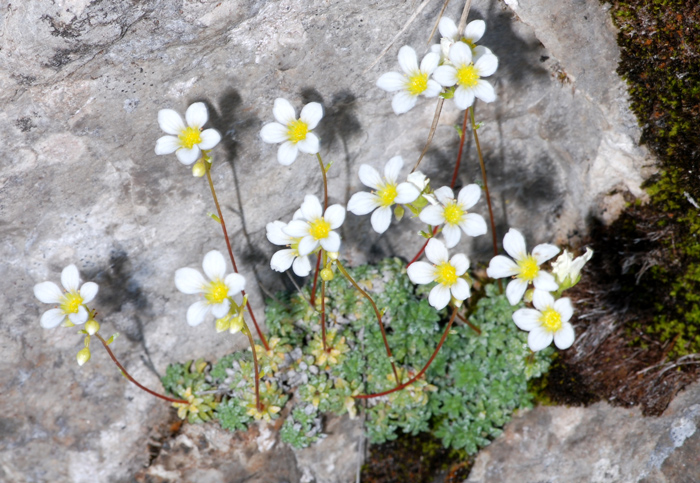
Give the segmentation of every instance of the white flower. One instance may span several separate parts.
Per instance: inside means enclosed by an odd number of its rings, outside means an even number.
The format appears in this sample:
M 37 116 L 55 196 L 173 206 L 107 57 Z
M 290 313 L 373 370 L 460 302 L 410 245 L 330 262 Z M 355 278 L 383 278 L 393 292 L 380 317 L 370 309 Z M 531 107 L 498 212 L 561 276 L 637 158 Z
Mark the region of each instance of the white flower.
M 425 188 L 429 185 L 430 179 L 424 174 L 420 171 L 414 171 L 407 176 L 407 182 L 411 183 L 416 186 L 421 194 Z
M 414 202 L 420 195 L 420 191 L 414 184 L 407 182 L 398 184 L 398 177 L 404 163 L 400 155 L 390 159 L 386 164 L 384 170 L 384 178 L 378 173 L 376 169 L 366 164 L 361 165 L 359 171 L 359 178 L 364 185 L 377 191 L 372 193 L 364 192 L 355 193 L 349 200 L 347 210 L 357 215 L 365 215 L 373 211 L 371 222 L 373 229 L 378 233 L 384 233 L 390 225 L 392 213 L 391 206 L 395 204 L 404 204 Z
M 34 285 L 34 293 L 37 299 L 44 303 L 58 304 L 59 308 L 50 309 L 43 314 L 40 321 L 41 326 L 46 329 L 53 328 L 64 322 L 67 317 L 71 324 L 80 325 L 87 321 L 89 315 L 85 305 L 94 299 L 98 291 L 98 285 L 93 282 L 87 282 L 81 286 L 78 268 L 72 264 L 63 269 L 61 276 L 61 283 L 65 289 L 63 293 L 55 283 L 47 281 Z
M 207 129 L 202 132 L 202 126 L 208 121 L 208 113 L 205 104 L 200 101 L 189 106 L 185 115 L 187 124 L 184 123 L 180 115 L 172 109 L 164 109 L 159 111 L 158 120 L 160 128 L 169 135 L 158 138 L 154 152 L 159 155 L 169 154 L 175 152 L 178 159 L 183 165 L 190 165 L 199 159 L 202 150 L 212 150 L 220 141 L 222 136 L 214 129 Z
M 433 192 L 440 204 L 428 206 L 421 211 L 420 220 L 434 227 L 444 223 L 443 233 L 447 247 L 452 249 L 460 240 L 462 231 L 473 237 L 485 234 L 487 230 L 486 222 L 481 215 L 466 211 L 477 203 L 480 198 L 481 190 L 477 184 L 470 184 L 461 189 L 455 201 L 453 191 L 448 187 L 443 187 Z
M 443 61 L 449 62 L 449 48 L 456 42 L 461 41 L 467 44 L 472 50 L 472 54 L 475 59 L 486 53 L 491 53 L 490 49 L 475 44 L 483 37 L 486 27 L 484 20 L 475 20 L 468 23 L 463 36 L 459 36 L 457 26 L 453 20 L 446 17 L 442 17 L 439 23 L 439 31 L 442 37 L 440 43 L 432 46 L 430 51 L 440 53 Z
M 328 252 L 339 252 L 341 238 L 334 230 L 341 226 L 345 218 L 345 210 L 340 204 L 329 205 L 324 214 L 321 204 L 315 195 L 306 195 L 301 207 L 302 219 L 294 219 L 283 229 L 284 233 L 293 238 L 301 238 L 297 250 L 300 256 L 305 256 L 315 251 L 320 246 Z
M 556 255 L 559 251 L 559 247 L 549 244 L 536 245 L 531 254 L 527 254 L 525 239 L 518 230 L 511 228 L 504 237 L 503 246 L 505 250 L 513 259 L 500 255 L 495 256 L 490 262 L 487 273 L 490 278 L 498 278 L 513 277 L 506 290 L 507 297 L 511 305 L 516 305 L 522 298 L 527 288 L 529 283 L 533 283 L 534 287 L 547 292 L 556 290 L 558 286 L 553 276 L 541 270 L 539 266 Z
M 299 254 L 298 247 L 302 238 L 299 237 L 295 238 L 291 237 L 283 231 L 288 225 L 280 221 L 275 221 L 266 225 L 266 234 L 269 241 L 276 245 L 290 247 L 276 252 L 271 259 L 270 265 L 272 269 L 279 272 L 283 272 L 287 270 L 291 267 L 296 275 L 302 277 L 308 276 L 311 270 L 311 265 L 308 256 L 302 256 Z M 298 209 L 292 220 L 303 219 L 302 212 Z
M 572 254 L 566 250 L 552 263 L 552 271 L 556 278 L 559 285 L 563 287 L 570 288 L 578 283 L 580 276 L 580 272 L 587 261 L 589 261 L 593 255 L 593 251 L 589 248 L 586 248 L 586 252 L 582 255 L 574 259 Z
M 418 284 L 438 283 L 429 293 L 429 304 L 439 310 L 447 306 L 453 296 L 456 301 L 462 301 L 470 297 L 470 289 L 466 280 L 460 277 L 465 274 L 469 266 L 469 259 L 463 254 L 457 254 L 448 260 L 448 251 L 445 245 L 434 237 L 428 241 L 425 251 L 426 256 L 432 264 L 424 262 L 415 262 L 408 267 L 407 274 L 412 282 Z
M 385 73 L 377 80 L 377 86 L 388 92 L 398 91 L 392 99 L 392 108 L 397 115 L 407 112 L 415 106 L 418 94 L 429 98 L 437 96 L 442 90 L 441 84 L 429 78 L 436 69 L 440 59 L 438 54 L 431 52 L 424 57 L 419 67 L 415 50 L 408 46 L 403 46 L 399 51 L 398 58 L 403 74 L 396 72 Z
M 526 308 L 515 311 L 513 317 L 515 324 L 521 329 L 529 332 L 528 339 L 528 345 L 532 351 L 539 351 L 547 347 L 554 340 L 555 345 L 562 350 L 570 348 L 574 341 L 574 330 L 569 321 L 573 314 L 573 309 L 570 299 L 562 298 L 555 301 L 551 294 L 542 290 L 534 290 L 533 303 L 535 309 Z
M 278 150 L 277 157 L 279 163 L 285 166 L 291 165 L 295 161 L 299 151 L 303 153 L 314 154 L 319 153 L 319 139 L 312 131 L 318 124 L 323 116 L 323 109 L 320 103 L 314 102 L 307 104 L 302 108 L 299 119 L 297 119 L 295 110 L 288 100 L 282 98 L 278 98 L 274 101 L 273 114 L 277 122 L 272 122 L 264 125 L 260 133 L 263 142 L 271 144 L 282 143 Z
M 239 294 L 245 287 L 245 279 L 242 275 L 235 273 L 226 275 L 226 263 L 222 254 L 216 250 L 212 250 L 205 255 L 202 265 L 204 272 L 210 281 L 206 280 L 199 271 L 191 268 L 182 268 L 177 270 L 175 274 L 175 284 L 178 290 L 186 294 L 204 294 L 204 299 L 194 303 L 187 309 L 187 321 L 190 326 L 198 326 L 210 312 L 218 319 L 227 315 L 231 306 L 231 298 Z
M 435 70 L 433 78 L 442 85 L 448 87 L 457 85 L 454 94 L 455 105 L 460 109 L 466 109 L 472 105 L 475 97 L 489 103 L 497 98 L 492 84 L 480 78 L 490 76 L 497 70 L 498 60 L 492 53 L 485 53 L 475 59 L 475 63 L 472 63 L 473 56 L 470 47 L 461 41 L 450 46 L 449 59 L 452 65 L 442 65 Z

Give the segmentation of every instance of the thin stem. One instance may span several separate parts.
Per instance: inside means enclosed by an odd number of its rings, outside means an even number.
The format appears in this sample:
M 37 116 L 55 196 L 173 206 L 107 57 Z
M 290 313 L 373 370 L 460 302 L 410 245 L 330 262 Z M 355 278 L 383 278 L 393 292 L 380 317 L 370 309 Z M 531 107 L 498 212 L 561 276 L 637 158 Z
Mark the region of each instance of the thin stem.
M 376 315 L 381 332 L 386 351 L 390 361 L 394 375 L 398 385 L 402 384 L 393 360 L 393 356 L 388 342 L 382 320 L 381 314 L 371 296 L 359 286 L 355 280 L 351 277 L 343 265 L 337 259 L 336 264 L 341 272 L 350 282 L 364 297 L 368 299 L 374 310 Z
M 479 336 L 482 333 L 480 328 L 472 323 L 467 319 L 463 316 L 461 314 L 457 313 L 457 317 L 464 323 L 477 333 Z
M 224 218 L 218 200 L 210 172 L 211 168 L 211 164 L 205 161 L 205 169 L 210 189 L 217 211 L 220 223 L 226 243 L 228 252 L 235 272 L 238 273 L 237 265 L 233 253 L 229 237 L 227 231 Z M 268 344 L 257 322 L 251 306 L 247 301 L 246 306 L 255 326 L 257 333 L 263 344 L 266 350 L 270 350 Z M 241 293 L 245 298 L 246 292 L 242 290 Z
M 321 260 L 320 253 L 317 259 L 312 288 L 310 298 L 310 300 L 312 307 L 315 307 L 315 297 L 318 277 L 320 269 L 320 264 Z
M 479 159 L 486 198 L 489 212 L 493 245 L 494 255 L 498 255 L 497 240 L 496 230 L 490 194 L 489 191 L 486 172 L 485 165 L 478 137 L 475 121 L 475 109 L 472 105 L 471 112 L 471 120 L 472 130 L 476 146 Z
M 444 98 L 440 97 L 437 104 L 436 109 L 427 141 L 425 146 L 418 160 L 410 172 L 413 173 L 417 169 L 420 163 L 427 152 L 428 149 L 431 144 L 435 131 L 436 131 L 439 119 L 444 102 Z
M 457 314 L 458 307 L 454 307 L 454 309 L 444 333 L 435 350 L 426 364 L 417 375 L 410 379 L 406 382 L 392 389 L 379 393 L 367 395 L 363 395 L 353 396 L 357 399 L 370 399 L 390 394 L 403 389 L 419 379 L 427 370 L 437 355 L 448 335 Z
M 172 403 L 189 404 L 189 401 L 180 399 L 175 399 L 155 392 L 142 385 L 132 377 L 120 363 L 115 356 L 107 343 L 99 333 L 95 333 L 94 336 L 98 338 L 110 356 L 113 361 L 121 371 L 126 378 L 142 390 L 152 395 L 161 399 Z
M 407 267 L 409 266 L 418 260 L 425 250 L 430 239 L 428 239 L 424 244 L 419 251 L 414 257 L 407 265 Z M 433 230 L 433 236 L 435 236 L 437 232 L 439 227 L 435 227 Z
M 462 126 L 461 136 L 460 141 L 457 159 L 450 186 L 454 190 L 461 162 L 462 155 L 463 151 L 464 142 L 466 137 L 466 129 L 467 121 L 470 110 L 470 108 L 466 108 L 464 116 Z
M 328 207 L 328 191 L 326 171 L 324 164 L 320 155 L 320 152 L 316 154 L 322 172 L 324 191 L 324 212 Z
M 325 317 L 326 313 L 325 308 L 325 295 L 326 281 L 322 278 L 321 287 L 321 319 L 322 339 L 323 351 L 327 352 L 326 333 L 326 328 Z M 327 256 L 326 251 L 322 249 L 321 253 L 322 253 L 324 265 L 325 267 Z
M 252 352 L 254 365 L 255 388 L 256 404 L 256 408 L 258 412 L 262 412 L 262 405 L 260 400 L 259 389 L 259 372 L 257 355 L 254 341 L 250 330 L 246 322 L 243 320 L 244 328 L 243 332 L 248 337 Z

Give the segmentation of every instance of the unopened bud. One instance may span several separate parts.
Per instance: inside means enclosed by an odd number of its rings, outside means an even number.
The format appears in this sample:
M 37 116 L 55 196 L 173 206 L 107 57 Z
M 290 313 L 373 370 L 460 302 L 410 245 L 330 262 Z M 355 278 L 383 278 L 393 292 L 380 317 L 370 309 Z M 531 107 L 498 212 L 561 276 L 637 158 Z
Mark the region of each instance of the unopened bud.
M 95 320 L 91 319 L 86 322 L 85 326 L 85 330 L 88 335 L 93 335 L 98 332 L 100 328 L 100 324 Z
M 79 365 L 80 366 L 84 365 L 87 361 L 89 361 L 91 357 L 91 353 L 88 347 L 84 348 L 78 352 L 77 357 L 77 361 Z
M 192 172 L 194 177 L 203 177 L 206 173 L 206 167 L 203 159 L 200 159 L 194 164 L 192 168 Z
M 333 280 L 334 276 L 333 271 L 329 268 L 325 268 L 320 271 L 320 275 L 323 280 L 328 282 L 329 281 Z
M 229 328 L 229 332 L 233 334 L 243 330 L 244 326 L 244 322 L 243 315 L 239 315 L 231 320 L 230 326 Z
M 327 252 L 328 256 L 329 259 L 334 261 L 338 260 L 339 256 L 339 252 Z
M 227 316 L 216 320 L 216 324 L 215 325 L 217 333 L 222 332 L 229 329 L 230 325 L 230 318 L 231 317 Z

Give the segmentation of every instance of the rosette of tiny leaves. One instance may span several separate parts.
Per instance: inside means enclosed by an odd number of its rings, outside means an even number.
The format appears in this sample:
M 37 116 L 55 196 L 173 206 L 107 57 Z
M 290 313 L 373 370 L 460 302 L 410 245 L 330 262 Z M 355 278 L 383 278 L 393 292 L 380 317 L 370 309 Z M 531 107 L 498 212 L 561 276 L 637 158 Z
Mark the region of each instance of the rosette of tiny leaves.
M 399 64 L 403 73 L 393 72 L 385 73 L 378 79 L 377 86 L 388 92 L 397 92 L 392 99 L 392 108 L 397 115 L 407 112 L 415 106 L 419 94 L 429 98 L 438 96 L 442 89 L 441 85 L 430 77 L 438 66 L 439 60 L 439 55 L 433 52 L 429 53 L 424 57 L 419 66 L 415 50 L 408 46 L 403 46 L 399 51 L 398 58 Z
M 339 335 L 337 329 L 331 329 L 326 334 L 326 350 L 324 346 L 321 332 L 315 334 L 309 343 L 308 348 L 308 353 L 312 354 L 315 358 L 315 365 L 321 367 L 337 365 L 344 359 L 344 355 L 350 350 L 345 341 L 345 337 Z
M 319 440 L 321 434 L 321 418 L 317 410 L 311 405 L 306 405 L 308 406 L 295 408 L 286 420 L 280 432 L 281 440 L 291 445 L 296 448 L 304 448 Z
M 39 283 L 34 286 L 35 297 L 44 303 L 55 304 L 59 306 L 58 308 L 50 309 L 43 314 L 40 320 L 41 326 L 46 329 L 54 328 L 64 322 L 68 326 L 84 324 L 90 318 L 86 305 L 94 299 L 98 291 L 98 285 L 93 282 L 87 282 L 81 285 L 78 269 L 72 264 L 63 269 L 61 276 L 61 283 L 66 291 L 62 292 L 56 284 L 50 281 Z

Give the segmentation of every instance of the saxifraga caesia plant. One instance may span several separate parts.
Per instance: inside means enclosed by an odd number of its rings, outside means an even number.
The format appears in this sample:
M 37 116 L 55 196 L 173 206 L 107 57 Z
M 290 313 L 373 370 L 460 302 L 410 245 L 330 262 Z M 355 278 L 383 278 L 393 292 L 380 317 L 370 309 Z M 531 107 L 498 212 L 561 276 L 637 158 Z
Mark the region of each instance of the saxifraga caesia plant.
M 481 19 L 459 26 L 446 17 L 438 23 L 442 39 L 419 61 L 415 50 L 407 45 L 398 49 L 399 72 L 388 72 L 377 79 L 377 87 L 394 94 L 391 105 L 397 115 L 410 111 L 422 98 L 437 99 L 436 119 L 446 99 L 465 112 L 451 185 L 434 189 L 418 168 L 420 159 L 405 177 L 402 156 L 391 157 L 380 171 L 369 164 L 359 166 L 359 181 L 370 190 L 354 193 L 347 205 L 329 204 L 327 174 L 332 165 L 323 162 L 320 139 L 313 131 L 323 120 L 323 106 L 311 101 L 298 112 L 290 101 L 278 97 L 271 108 L 274 120 L 263 125 L 259 135 L 264 143 L 277 144 L 277 162 L 287 167 L 307 153 L 316 158 L 323 182 L 322 195 L 305 194 L 291 220 L 269 222 L 266 228 L 268 241 L 281 247 L 269 262 L 273 271 L 293 271 L 298 277 L 310 276 L 310 284 L 282 303 L 272 299 L 267 305 L 268 336 L 261 331 L 245 291 L 247 281 L 239 272 L 211 175 L 214 149 L 222 138 L 215 129 L 205 129 L 208 119 L 207 107 L 198 101 L 187 108 L 184 119 L 172 108 L 159 111 L 158 122 L 165 135 L 156 141 L 156 155 L 175 154 L 180 163 L 191 166 L 194 177 L 206 177 L 217 213 L 211 216 L 221 227 L 232 273 L 222 252 L 214 249 L 205 254 L 200 271 L 190 267 L 178 269 L 173 277 L 178 291 L 198 297 L 187 309 L 185 320 L 193 328 L 213 318 L 216 332 L 243 333 L 249 341 L 249 351 L 232 354 L 211 366 L 202 360 L 170 366 L 162 383 L 176 398 L 159 394 L 134 381 L 109 348 L 115 336 L 103 339 L 92 303 L 99 292 L 95 282 L 80 283 L 78 267 L 69 264 L 61 274 L 62 291 L 53 281 L 36 284 L 33 292 L 41 302 L 56 305 L 41 316 L 42 328 L 83 326 L 84 346 L 76 355 L 81 366 L 91 358 L 90 337 L 97 337 L 124 375 L 138 387 L 175 405 L 181 418 L 196 422 L 217 418 L 226 429 L 244 429 L 251 421 L 277 419 L 288 399 L 295 401 L 281 429 L 284 441 L 303 447 L 323 437 L 321 414 L 327 411 L 364 417 L 370 441 L 379 442 L 394 438 L 398 429 L 414 434 L 431 429 L 449 446 L 475 451 L 498 433 L 514 409 L 530 404 L 525 382 L 547 370 L 551 343 L 563 350 L 574 344 L 573 303 L 561 293 L 575 285 L 591 252 L 577 258 L 551 244 L 538 244 L 529 252 L 522 232 L 511 227 L 502 240 L 506 255 L 499 254 L 486 172 L 475 121 L 475 101 L 496 102 L 496 91 L 487 78 L 496 72 L 499 60 L 490 49 L 477 44 L 487 27 Z M 389 231 L 394 217 L 399 223 L 407 212 L 427 226 L 419 233 L 425 240 L 409 264 L 388 258 L 377 267 L 347 268 L 341 260 L 342 242 L 339 230 L 349 212 L 356 216 L 371 215 L 369 226 L 379 234 Z M 466 253 L 449 253 L 465 237 L 479 237 L 491 231 L 494 253 L 486 272 L 497 284 L 473 278 L 470 261 Z M 464 143 L 470 133 L 474 138 L 483 179 L 454 191 Z M 483 196 L 488 204 L 489 224 L 475 209 Z M 481 299 L 469 302 L 476 291 Z

